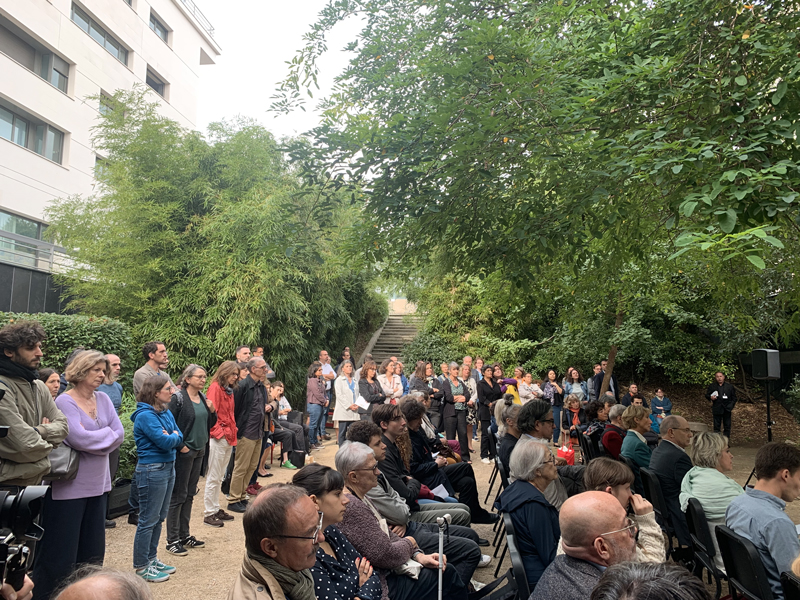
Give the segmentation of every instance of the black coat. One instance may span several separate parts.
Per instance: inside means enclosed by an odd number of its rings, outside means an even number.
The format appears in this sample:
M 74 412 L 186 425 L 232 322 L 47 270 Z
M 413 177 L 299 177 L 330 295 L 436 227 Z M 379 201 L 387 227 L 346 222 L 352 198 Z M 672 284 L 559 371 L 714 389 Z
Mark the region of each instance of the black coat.
M 605 375 L 606 374 L 602 371 L 593 377 L 593 384 L 595 392 L 598 396 L 600 392 Z M 613 384 L 613 391 L 616 402 L 618 403 L 620 402 L 619 391 L 619 386 L 616 375 L 612 371 L 611 377 L 611 381 Z
M 247 423 L 257 386 L 264 389 L 263 396 L 265 400 L 260 409 L 264 413 L 266 406 L 266 399 L 268 395 L 263 383 L 254 381 L 249 374 L 245 379 L 239 382 L 238 386 L 234 388 L 234 416 L 238 431 L 238 436 L 241 437 Z
M 570 427 L 573 425 L 572 420 L 572 413 L 569 409 L 564 408 L 561 413 L 561 429 L 569 431 Z M 584 408 L 579 408 L 578 414 L 578 418 L 581 425 L 586 426 L 588 423 L 588 419 L 585 412 Z
M 405 466 L 397 446 L 384 435 L 382 438 L 383 443 L 387 446 L 385 459 L 378 465 L 381 472 L 394 490 L 404 499 L 412 511 L 420 510 L 417 501 L 421 487 L 421 483 L 417 480 L 412 478 Z
M 671 517 L 678 539 L 682 545 L 691 545 L 691 540 L 685 515 L 681 510 L 679 498 L 682 482 L 685 475 L 693 466 L 691 460 L 685 452 L 670 442 L 664 440 L 653 450 L 650 461 L 650 468 L 658 477 L 666 505 Z
M 413 376 L 409 381 L 409 391 L 417 391 L 427 393 L 429 396 L 431 404 L 429 412 L 438 414 L 440 411 L 440 406 L 444 393 L 441 389 L 442 386 L 437 377 L 432 379 L 439 392 L 434 392 L 432 387 L 427 380 L 417 378 L 416 376 Z
M 190 397 L 185 389 L 181 388 L 178 392 L 172 395 L 168 408 L 173 415 L 177 426 L 185 438 L 188 433 L 193 427 L 195 420 L 195 411 Z M 206 407 L 208 412 L 207 423 L 208 432 L 217 423 L 217 414 L 208 410 L 205 395 L 200 391 L 200 398 Z M 179 450 L 186 445 L 183 445 L 176 450 Z
M 409 436 L 412 444 L 411 473 L 413 477 L 432 489 L 441 484 L 447 488 L 450 496 L 455 496 L 455 491 L 444 473 L 435 461 L 432 455 L 434 451 L 429 444 L 428 440 L 421 429 L 412 432 L 409 428 Z
M 369 418 L 375 405 L 385 403 L 386 396 L 376 377 L 370 385 L 365 376 L 358 381 L 359 395 L 365 399 L 369 404 L 369 409 L 364 409 L 359 406 L 358 410 L 362 420 Z
M 491 420 L 492 414 L 492 405 L 497 401 L 502 399 L 503 395 L 500 384 L 493 379 L 491 384 L 485 378 L 477 383 L 478 407 L 477 415 L 479 420 L 486 421 Z
M 721 385 L 717 384 L 716 381 L 707 388 L 706 398 L 712 401 L 712 414 L 719 415 L 732 411 L 737 401 L 736 392 L 734 387 L 730 382 L 726 381 Z M 711 394 L 716 391 L 719 395 L 714 399 L 711 398 Z
M 451 381 L 448 377 L 442 384 L 444 395 L 442 401 L 442 405 L 440 410 L 442 418 L 450 417 L 456 414 L 454 398 L 451 387 Z M 467 403 L 470 399 L 470 392 L 466 383 L 462 382 L 463 394 Z

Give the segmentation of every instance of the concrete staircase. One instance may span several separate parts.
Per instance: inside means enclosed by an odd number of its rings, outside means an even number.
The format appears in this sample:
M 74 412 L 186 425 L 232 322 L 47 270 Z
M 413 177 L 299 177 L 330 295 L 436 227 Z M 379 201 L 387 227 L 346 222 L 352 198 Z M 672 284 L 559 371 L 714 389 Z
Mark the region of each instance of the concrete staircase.
M 385 359 L 391 356 L 396 356 L 402 360 L 401 354 L 403 345 L 412 340 L 417 335 L 418 330 L 422 323 L 422 317 L 410 315 L 390 315 L 371 351 L 374 359 L 378 365 Z

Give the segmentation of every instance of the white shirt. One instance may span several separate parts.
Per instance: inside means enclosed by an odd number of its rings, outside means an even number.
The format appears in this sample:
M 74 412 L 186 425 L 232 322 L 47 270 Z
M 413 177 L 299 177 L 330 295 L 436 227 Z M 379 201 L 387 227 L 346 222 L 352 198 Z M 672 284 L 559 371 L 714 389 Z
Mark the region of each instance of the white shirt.
M 322 372 L 323 376 L 330 374 L 335 375 L 335 371 L 329 363 L 322 364 Z M 331 390 L 331 384 L 333 380 L 325 379 L 325 390 Z

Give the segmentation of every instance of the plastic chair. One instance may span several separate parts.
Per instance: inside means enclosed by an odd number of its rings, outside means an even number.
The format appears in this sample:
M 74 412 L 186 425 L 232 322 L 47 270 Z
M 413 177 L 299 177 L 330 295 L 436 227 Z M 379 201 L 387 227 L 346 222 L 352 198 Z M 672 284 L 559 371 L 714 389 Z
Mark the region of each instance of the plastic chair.
M 529 587 L 525 570 L 519 551 L 516 545 L 514 528 L 510 513 L 505 513 L 503 517 L 506 533 L 506 547 L 510 555 L 514 577 L 516 581 L 520 598 L 527 599 L 530 594 Z M 505 549 L 499 561 L 501 564 L 505 556 Z
M 661 525 L 668 537 L 668 556 L 672 555 L 674 550 L 672 538 L 676 534 L 666 504 L 657 475 L 649 469 L 641 468 L 639 470 L 643 486 L 645 498 L 652 504 L 658 521 Z
M 785 600 L 800 600 L 800 579 L 791 572 L 785 572 L 781 574 L 781 582 Z
M 762 560 L 752 542 L 723 525 L 717 525 L 715 529 L 716 536 L 729 581 L 729 585 L 745 598 L 749 600 L 773 600 L 773 596 Z
M 715 557 L 717 553 L 704 510 L 699 500 L 690 497 L 686 512 L 686 518 L 694 550 L 695 574 L 700 576 L 703 569 L 707 570 L 709 576 L 714 578 L 716 586 L 715 600 L 719 600 L 721 593 L 721 580 L 727 580 L 727 575 L 718 569 L 715 561 Z

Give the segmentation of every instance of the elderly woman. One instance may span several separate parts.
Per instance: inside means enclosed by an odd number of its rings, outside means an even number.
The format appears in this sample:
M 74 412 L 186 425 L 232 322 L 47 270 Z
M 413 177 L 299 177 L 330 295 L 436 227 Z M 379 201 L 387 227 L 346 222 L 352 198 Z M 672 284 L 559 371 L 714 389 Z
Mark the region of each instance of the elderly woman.
M 608 422 L 605 426 L 601 439 L 601 449 L 604 454 L 616 460 L 620 460 L 620 453 L 622 445 L 626 432 L 622 422 L 622 416 L 627 408 L 621 405 L 616 404 L 611 406 L 608 412 Z
M 345 441 L 347 429 L 352 422 L 359 421 L 360 417 L 356 401 L 359 395 L 358 383 L 354 377 L 354 370 L 353 363 L 348 359 L 343 362 L 339 368 L 339 372 L 338 376 L 334 382 L 334 388 L 336 400 L 333 417 L 338 426 L 338 432 L 337 441 L 340 446 Z
M 558 510 L 547 501 L 543 493 L 550 483 L 558 477 L 555 461 L 547 445 L 525 438 L 517 443 L 510 457 L 510 474 L 514 481 L 501 494 L 495 507 L 500 511 L 509 514 L 515 530 L 517 546 L 521 555 L 527 578 L 529 589 L 533 590 L 545 570 L 555 558 L 560 536 Z
M 510 471 L 510 457 L 522 433 L 517 426 L 517 417 L 522 407 L 513 402 L 513 395 L 507 395 L 501 402 L 497 402 L 495 408 L 495 419 L 498 424 L 498 434 L 500 437 L 500 444 L 498 450 L 498 455 L 505 469 L 507 475 Z
M 77 475 L 71 480 L 52 481 L 43 509 L 42 525 L 45 529 L 44 535 L 37 547 L 37 560 L 33 578 L 36 583 L 37 597 L 47 598 L 78 565 L 86 563 L 102 565 L 105 553 L 105 519 L 108 493 L 111 489 L 109 466 L 109 454 L 121 445 L 124 435 L 123 428 L 112 402 L 106 394 L 96 391 L 103 382 L 109 367 L 104 354 L 93 350 L 85 350 L 78 353 L 70 363 L 64 374 L 70 388 L 55 399 L 56 406 L 67 418 L 70 431 L 63 443 L 79 453 L 80 459 Z
M 359 394 L 370 406 L 366 409 L 359 407 L 359 412 L 361 420 L 369 420 L 374 406 L 378 404 L 384 404 L 387 398 L 380 383 L 377 379 L 377 367 L 375 362 L 371 360 L 366 360 L 362 366 L 360 379 L 358 380 Z
M 385 395 L 389 399 L 392 404 L 396 404 L 396 402 L 403 394 L 403 387 L 399 376 L 395 375 L 395 362 L 390 359 L 386 359 L 381 364 L 379 369 L 377 379 L 381 386 Z
M 741 486 L 725 474 L 731 471 L 733 467 L 732 461 L 733 457 L 729 449 L 728 439 L 719 433 L 701 432 L 696 434 L 686 451 L 695 466 L 687 472 L 682 482 L 680 496 L 681 509 L 686 512 L 689 498 L 696 498 L 702 505 L 711 533 L 716 552 L 715 560 L 717 567 L 724 572 L 724 567 L 716 540 L 715 529 L 716 525 L 725 524 L 725 513 L 732 500 L 744 492 Z
M 638 528 L 639 532 L 634 559 L 638 562 L 664 562 L 665 558 L 665 547 L 661 528 L 656 520 L 654 511 L 651 503 L 638 494 L 632 492 L 631 487 L 635 478 L 633 472 L 625 463 L 604 457 L 591 460 L 584 472 L 584 486 L 586 491 L 599 491 L 609 493 L 615 497 L 626 510 L 632 509 L 633 513 L 632 518 Z M 558 553 L 562 553 L 561 547 Z
M 604 402 L 593 400 L 586 405 L 585 411 L 588 424 L 584 434 L 590 441 L 597 452 L 600 453 L 600 442 L 605 430 L 605 428 L 608 423 L 608 411 Z
M 576 445 L 578 435 L 583 433 L 588 424 L 588 421 L 585 410 L 582 405 L 579 397 L 575 394 L 569 394 L 564 401 L 564 408 L 561 414 L 561 428 L 564 439 L 564 445 L 568 442 Z
M 649 416 L 649 410 L 642 406 L 631 405 L 625 409 L 622 415 L 622 422 L 627 431 L 626 435 L 621 446 L 620 455 L 632 460 L 635 464 L 641 468 L 649 468 L 650 460 L 652 452 L 647 443 L 644 434 L 650 431 L 651 423 Z
M 343 475 L 348 492 L 348 503 L 339 529 L 360 554 L 376 569 L 380 578 L 383 600 L 435 600 L 438 596 L 438 553 L 427 555 L 420 550 L 414 538 L 409 536 L 402 538 L 389 529 L 379 512 L 366 495 L 378 483 L 378 462 L 369 446 L 361 443 L 346 442 L 335 455 L 336 470 Z M 466 586 L 454 568 L 445 568 L 443 575 L 443 598 L 450 600 L 465 600 L 468 595 Z M 424 567 L 419 572 L 418 579 L 414 579 L 403 573 L 410 565 L 408 559 L 412 559 Z
M 381 580 L 367 559 L 363 558 L 337 527 L 342 520 L 349 500 L 344 493 L 344 479 L 341 474 L 330 467 L 315 463 L 306 466 L 293 475 L 292 484 L 304 489 L 317 506 L 317 510 L 322 514 L 322 528 L 324 539 L 319 545 L 316 551 L 316 563 L 311 570 L 315 586 L 315 595 L 318 600 L 350 600 L 357 597 L 363 600 L 380 600 L 382 595 Z
M 197 492 L 201 468 L 210 437 L 209 433 L 217 420 L 215 405 L 200 391 L 205 387 L 207 376 L 206 371 L 198 365 L 190 364 L 185 368 L 178 382 L 179 390 L 172 396 L 169 407 L 179 429 L 183 435 L 183 444 L 179 447 L 175 463 L 175 481 L 172 492 L 167 520 L 167 543 L 166 550 L 174 555 L 185 556 L 188 552 L 187 548 L 195 548 L 204 546 L 204 542 L 191 535 L 189 530 L 193 499 Z
M 469 388 L 463 380 L 458 377 L 459 365 L 455 362 L 450 362 L 448 378 L 443 383 L 444 394 L 442 414 L 447 440 L 456 439 L 456 434 L 462 451 L 462 459 L 468 462 L 469 454 L 469 445 L 467 437 L 467 419 L 468 403 L 471 398 Z

